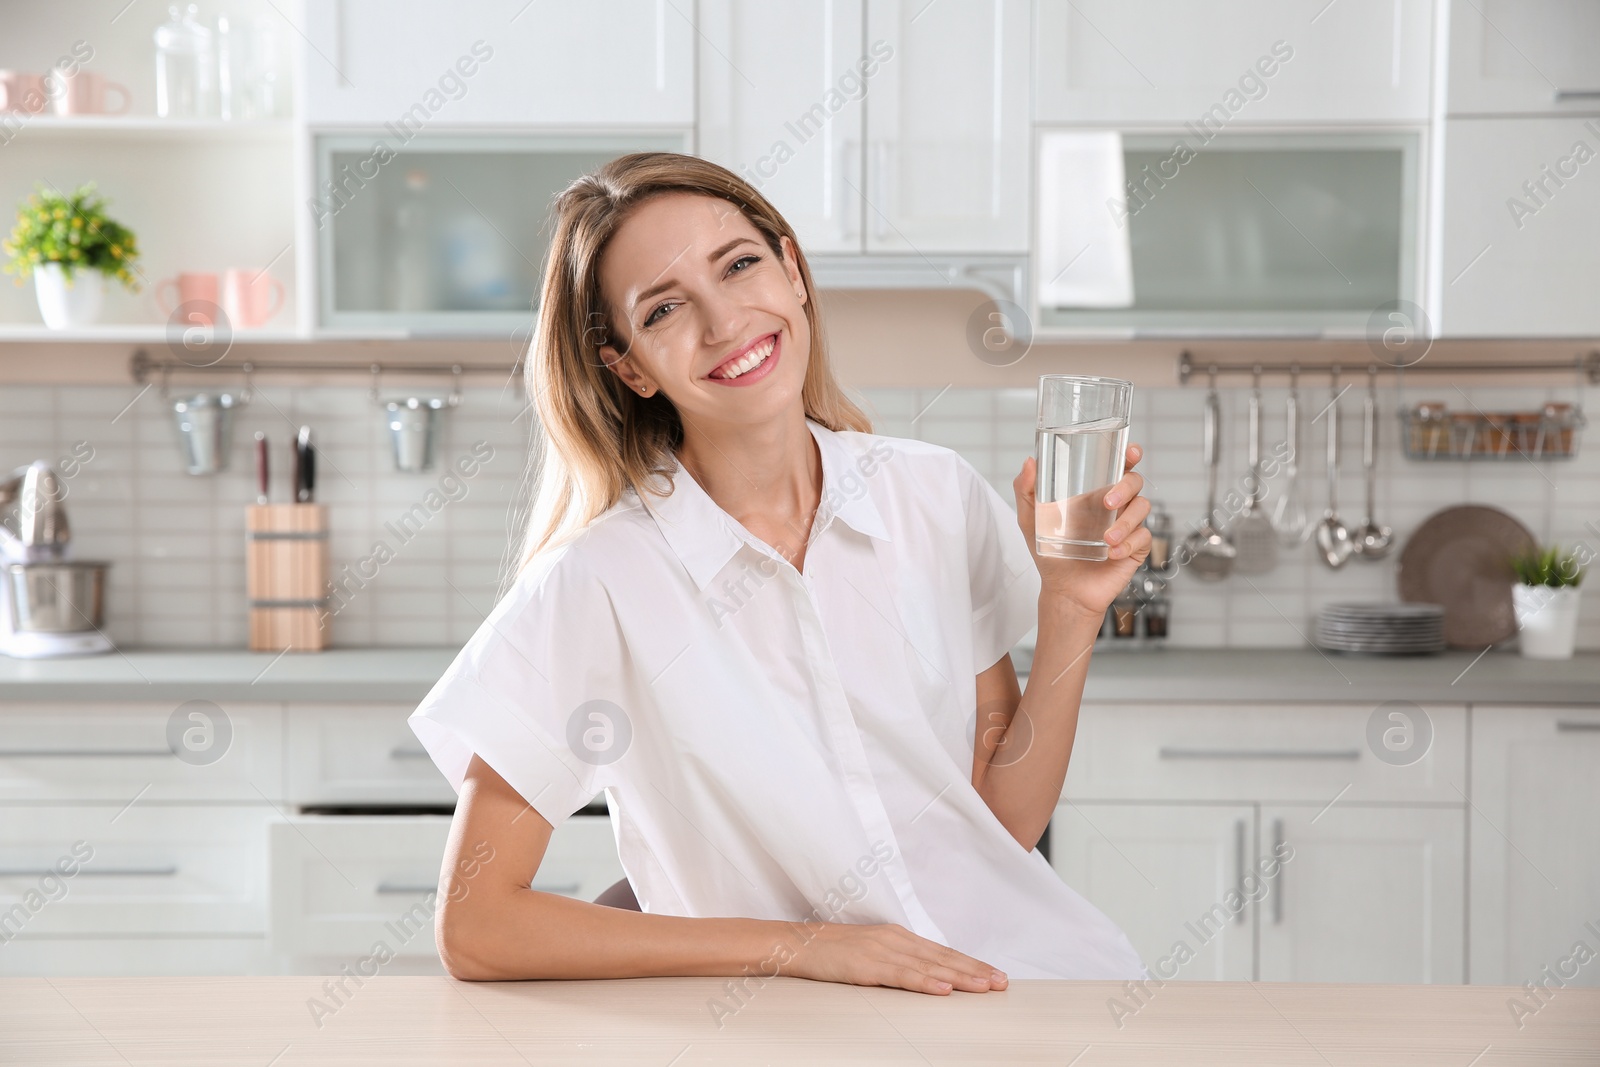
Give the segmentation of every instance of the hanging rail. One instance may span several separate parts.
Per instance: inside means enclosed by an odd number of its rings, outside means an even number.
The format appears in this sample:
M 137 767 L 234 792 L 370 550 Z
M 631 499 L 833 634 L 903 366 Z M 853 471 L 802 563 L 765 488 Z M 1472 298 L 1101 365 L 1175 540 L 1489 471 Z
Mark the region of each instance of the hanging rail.
M 1600 349 L 1567 361 L 1513 362 L 1454 362 L 1422 361 L 1406 366 L 1397 366 L 1380 360 L 1309 362 L 1254 361 L 1246 363 L 1222 363 L 1196 360 L 1186 351 L 1179 356 L 1178 379 L 1180 384 L 1187 385 L 1191 376 L 1197 371 L 1221 374 L 1299 374 L 1309 376 L 1331 372 L 1336 368 L 1342 371 L 1352 371 L 1375 367 L 1378 372 L 1403 374 L 1409 372 L 1496 373 L 1533 372 L 1576 372 L 1586 376 L 1590 384 L 1600 384 Z
M 145 383 L 152 374 L 193 373 L 222 373 L 255 375 L 278 372 L 311 373 L 369 374 L 376 372 L 399 375 L 408 374 L 430 375 L 491 374 L 505 376 L 515 372 L 518 364 L 457 362 L 432 364 L 363 362 L 289 361 L 222 363 L 210 365 L 197 365 L 174 359 L 154 359 L 141 348 L 131 356 L 130 371 L 135 382 Z

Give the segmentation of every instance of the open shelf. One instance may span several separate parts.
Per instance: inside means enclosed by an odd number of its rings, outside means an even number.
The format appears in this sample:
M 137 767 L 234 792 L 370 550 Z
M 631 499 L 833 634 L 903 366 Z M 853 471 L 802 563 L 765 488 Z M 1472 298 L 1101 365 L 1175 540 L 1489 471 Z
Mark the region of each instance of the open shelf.
M 61 138 L 88 135 L 101 139 L 107 136 L 130 139 L 163 140 L 177 139 L 210 142 L 279 137 L 287 139 L 292 134 L 293 124 L 289 119 L 240 120 L 202 119 L 165 119 L 152 116 L 117 116 L 99 115 L 59 116 L 52 114 L 29 115 L 21 113 L 8 113 L 0 124 L 0 131 L 7 134 L 6 143 L 19 138 L 34 136 Z

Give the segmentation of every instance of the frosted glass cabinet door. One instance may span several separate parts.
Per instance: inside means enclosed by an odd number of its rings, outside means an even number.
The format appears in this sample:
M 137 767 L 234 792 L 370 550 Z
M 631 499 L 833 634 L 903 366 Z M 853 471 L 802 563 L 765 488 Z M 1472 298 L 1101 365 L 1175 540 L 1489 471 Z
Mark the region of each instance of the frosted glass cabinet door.
M 1556 117 L 1450 119 L 1446 127 L 1445 146 L 1440 335 L 1456 337 L 1593 336 L 1600 332 L 1600 300 L 1596 300 L 1595 279 L 1600 276 L 1600 143 L 1600 118 Z
M 1051 864 L 1065 882 L 1122 927 L 1149 970 L 1159 979 L 1250 981 L 1253 977 L 1253 903 L 1248 902 L 1250 866 L 1255 850 L 1255 818 L 1252 806 L 1061 802 L 1051 822 Z M 1227 895 L 1244 883 L 1248 892 L 1235 897 L 1243 906 L 1232 908 Z
M 1433 0 L 1337 0 L 1333 3 L 1288 3 L 1272 0 L 1038 0 L 1036 47 L 1038 121 L 1195 122 L 1209 109 L 1221 104 L 1225 120 L 1249 123 L 1323 121 L 1426 122 L 1428 117 Z
M 1450 49 L 1448 109 L 1450 114 L 1595 112 L 1600 109 L 1600 2 L 1592 0 L 1452 0 L 1450 12 Z
M 302 110 L 310 123 L 396 123 L 409 114 L 414 124 L 434 129 L 460 123 L 486 123 L 590 126 L 607 124 L 689 126 L 694 123 L 694 29 L 689 20 L 694 7 L 649 0 L 608 0 L 604 3 L 532 3 L 515 0 L 305 0 L 300 62 Z
M 1465 908 L 1465 803 L 1458 807 L 1361 807 L 1345 804 L 1261 808 L 1261 855 L 1273 855 L 1281 843 L 1292 849 L 1292 857 L 1281 865 L 1274 897 L 1260 904 L 1260 981 L 1422 983 L 1461 983 L 1465 976 L 1464 914 Z
M 954 4 L 909 0 L 868 0 L 867 48 L 874 52 L 893 50 L 868 90 L 866 249 L 870 252 L 1026 252 L 1027 246 L 1030 110 L 1029 3 L 1025 0 L 975 0 Z
M 863 95 L 881 75 L 881 69 L 862 79 L 862 61 L 877 65 L 876 58 L 865 54 L 862 38 L 863 0 L 763 0 L 755 4 L 733 0 L 701 0 L 699 14 L 703 42 L 699 64 L 700 110 L 698 129 L 700 155 L 737 172 L 768 198 L 794 227 L 806 252 L 861 252 Z

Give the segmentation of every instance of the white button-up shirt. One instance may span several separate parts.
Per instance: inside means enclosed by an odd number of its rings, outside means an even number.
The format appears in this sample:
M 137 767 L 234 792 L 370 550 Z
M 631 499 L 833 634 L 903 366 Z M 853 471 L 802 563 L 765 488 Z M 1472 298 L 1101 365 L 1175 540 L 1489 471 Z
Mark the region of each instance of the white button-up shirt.
M 806 420 L 820 451 L 823 492 L 800 571 L 721 509 L 679 464 L 670 496 L 630 491 L 574 540 L 540 554 L 526 568 L 409 720 L 435 762 L 459 790 L 472 753 L 484 759 L 553 826 L 605 791 L 621 864 L 646 913 L 897 924 L 992 964 L 1014 978 L 1138 979 L 1146 970 L 1122 930 L 1063 882 L 1038 850 L 1025 851 L 1004 828 L 972 785 L 977 673 L 993 665 L 1036 624 L 1039 576 L 1012 509 L 963 457 L 942 445 L 831 429 Z

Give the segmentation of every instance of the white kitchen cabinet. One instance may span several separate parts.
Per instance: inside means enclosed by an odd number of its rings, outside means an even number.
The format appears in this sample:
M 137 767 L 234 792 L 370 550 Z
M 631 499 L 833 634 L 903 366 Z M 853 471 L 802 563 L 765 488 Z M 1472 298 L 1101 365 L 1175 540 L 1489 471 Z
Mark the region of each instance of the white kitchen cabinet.
M 1452 0 L 1450 6 L 1449 41 L 1448 113 L 1456 114 L 1597 112 L 1600 105 L 1600 5 L 1590 0 Z
M 1375 709 L 1368 705 L 1212 705 L 1196 701 L 1156 705 L 1087 704 L 1082 708 L 1064 793 L 1074 799 L 1186 801 L 1271 800 L 1329 803 L 1337 796 L 1356 802 L 1465 802 L 1456 787 L 1466 780 L 1465 707 L 1433 704 L 1424 708 L 1431 737 L 1426 753 L 1410 764 L 1396 765 L 1379 759 L 1368 743 L 1368 727 Z
M 1282 844 L 1293 850 L 1280 868 L 1274 895 L 1260 906 L 1260 981 L 1424 983 L 1461 983 L 1465 975 L 1464 912 L 1465 905 L 1464 808 L 1458 807 L 1357 806 L 1341 802 L 1325 809 L 1310 805 L 1265 805 L 1261 810 L 1263 860 Z
M 1253 979 L 1253 938 L 1255 881 L 1248 881 L 1256 853 L 1253 806 L 1076 803 L 1065 801 L 1058 807 L 1051 825 L 1051 864 L 1066 883 L 1119 924 L 1156 978 L 1246 981 Z
M 1029 0 L 971 0 L 955 4 L 931 4 L 924 0 L 867 0 L 866 51 L 893 50 L 867 91 L 866 168 L 866 251 L 896 253 L 979 252 L 1027 252 L 1030 133 Z
M 659 126 L 690 127 L 694 121 L 694 7 L 650 0 L 615 0 L 602 4 L 530 4 L 525 0 L 467 0 L 449 5 L 423 0 L 305 0 L 301 34 L 297 36 L 301 110 L 311 126 L 392 123 L 399 131 L 485 124 L 558 127 Z
M 739 4 L 729 0 L 709 0 L 701 5 L 701 23 L 699 151 L 754 183 L 790 220 L 807 252 L 853 254 L 1025 253 L 1029 180 L 1029 5 L 1027 0 L 989 0 L 951 5 L 879 0 Z
M 1455 118 L 1446 123 L 1440 287 L 1442 291 L 1440 335 L 1454 337 L 1538 337 L 1593 336 L 1600 332 L 1600 302 L 1594 299 L 1594 283 L 1600 268 L 1600 118 L 1555 117 Z
M 699 60 L 700 111 L 697 131 L 700 154 L 740 174 L 774 204 L 795 229 L 804 250 L 810 252 L 859 252 L 862 245 L 862 140 L 864 125 L 864 86 L 876 93 L 879 60 L 863 52 L 864 0 L 769 0 L 758 5 L 726 0 L 702 0 L 699 18 L 706 45 Z M 863 60 L 872 63 L 874 72 L 863 80 Z
M 288 959 L 308 962 L 342 956 L 368 956 L 380 942 L 390 955 L 436 957 L 433 916 L 438 905 L 441 865 L 451 821 L 448 816 L 307 816 L 276 823 L 270 828 L 271 938 L 273 951 Z M 608 816 L 574 815 L 556 828 L 530 888 L 590 901 L 623 876 Z M 461 896 L 472 891 L 483 870 L 507 861 L 485 843 L 465 854 L 447 891 Z
M 1429 117 L 1434 0 L 1339 0 L 1333 3 L 1290 4 L 1261 0 L 1038 0 L 1035 43 L 1037 122 L 1104 123 L 1303 123 L 1324 122 L 1425 123 Z
M 194 702 L 107 704 L 10 703 L 0 706 L 0 801 L 87 800 L 138 802 L 227 800 L 264 804 L 283 797 L 282 716 L 279 705 Z
M 117 805 L 0 806 L 0 924 L 7 934 L 29 939 L 42 936 L 95 938 L 150 934 L 232 936 L 264 933 L 266 923 L 265 823 L 273 809 L 263 806 L 138 804 L 120 811 Z M 36 890 L 45 900 L 25 916 L 16 910 Z M 59 861 L 70 857 L 82 859 L 72 877 L 62 877 Z
M 1593 961 L 1578 967 L 1569 958 L 1579 940 L 1594 948 L 1600 923 L 1600 725 L 1600 707 L 1473 706 L 1473 810 L 1470 817 L 1471 865 L 1470 980 L 1475 983 L 1516 985 L 1546 981 L 1545 968 L 1566 984 L 1600 986 L 1600 965 Z
M 414 706 L 366 705 L 291 705 L 288 711 L 288 739 L 287 760 L 290 799 L 294 805 L 427 804 L 454 805 L 455 793 L 406 724 Z

